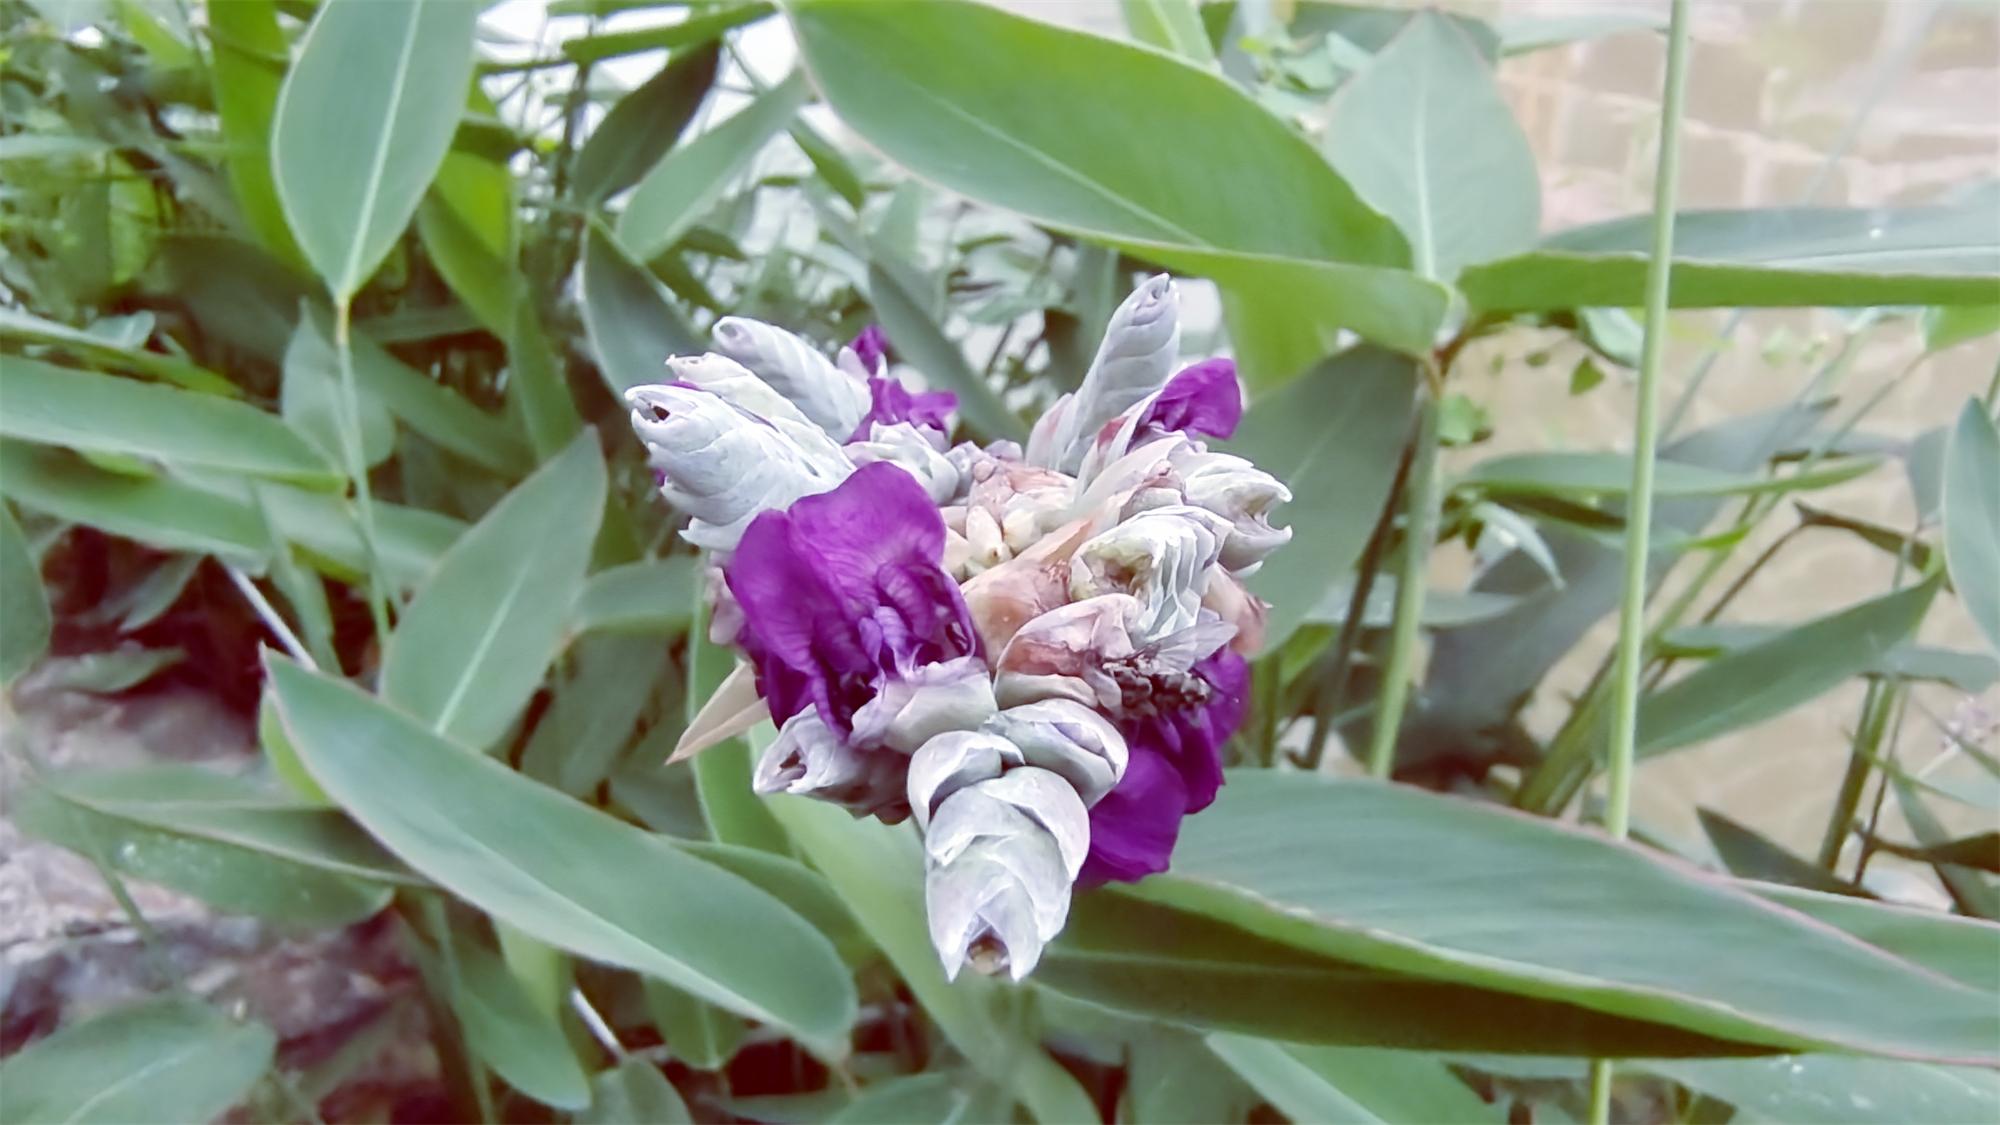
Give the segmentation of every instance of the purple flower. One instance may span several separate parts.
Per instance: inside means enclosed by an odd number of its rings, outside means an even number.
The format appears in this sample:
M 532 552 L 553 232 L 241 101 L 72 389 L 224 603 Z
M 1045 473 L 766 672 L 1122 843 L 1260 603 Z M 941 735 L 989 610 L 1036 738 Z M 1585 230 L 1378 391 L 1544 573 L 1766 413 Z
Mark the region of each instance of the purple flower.
M 946 536 L 942 517 L 920 484 L 896 464 L 863 465 L 832 491 L 797 500 L 787 510 L 762 512 L 749 524 L 725 570 L 726 581 L 745 615 L 741 641 L 757 670 L 759 689 L 779 725 L 810 705 L 839 737 L 851 735 L 855 713 L 890 679 L 912 676 L 922 666 L 980 653 L 977 637 L 958 587 L 940 566 Z
M 1233 359 L 1213 358 L 1186 367 L 1168 381 L 1139 420 L 1139 430 L 1143 433 L 1148 427 L 1226 439 L 1232 436 L 1242 417 L 1243 401 Z
M 887 425 L 904 422 L 936 430 L 941 435 L 948 432 L 947 417 L 957 402 L 955 394 L 945 391 L 913 393 L 892 377 L 871 374 L 868 383 L 872 404 L 848 442 L 868 440 L 875 422 Z
M 1078 883 L 1087 887 L 1110 881 L 1133 881 L 1167 869 L 1182 818 L 1211 804 L 1222 783 L 1221 749 L 1243 719 L 1248 693 L 1248 664 L 1241 655 L 1225 648 L 1195 665 L 1194 675 L 1202 686 L 1178 692 L 1188 702 L 1121 724 L 1130 755 L 1121 783 L 1090 809 L 1091 847 Z
M 869 324 L 847 346 L 853 350 L 867 372 L 872 375 L 880 375 L 885 367 L 887 351 L 887 336 L 879 325 Z

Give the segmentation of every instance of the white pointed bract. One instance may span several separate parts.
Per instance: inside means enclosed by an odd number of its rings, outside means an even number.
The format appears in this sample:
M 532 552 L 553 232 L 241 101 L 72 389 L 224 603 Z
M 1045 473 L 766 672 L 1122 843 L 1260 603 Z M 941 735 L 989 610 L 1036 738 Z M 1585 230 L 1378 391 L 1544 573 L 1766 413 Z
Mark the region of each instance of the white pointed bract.
M 866 380 L 858 372 L 843 370 L 794 334 L 775 326 L 743 317 L 724 317 L 717 321 L 712 332 L 718 351 L 751 370 L 793 403 L 809 419 L 837 441 L 843 441 L 856 430 L 871 404 Z
M 745 647 L 753 658 L 697 716 L 676 759 L 735 734 L 789 697 L 793 709 L 753 768 L 757 793 L 807 796 L 892 823 L 911 816 L 923 832 L 928 932 L 948 977 L 970 964 L 982 973 L 1024 978 L 1065 924 L 1077 879 L 1138 878 L 1153 860 L 1092 851 L 1093 807 L 1102 832 L 1117 833 L 1132 799 L 1104 803 L 1141 761 L 1158 777 L 1161 725 L 1205 704 L 1226 661 L 1203 664 L 1228 646 L 1247 657 L 1262 643 L 1263 606 L 1240 581 L 1291 534 L 1270 524 L 1271 509 L 1291 498 L 1282 484 L 1240 457 L 1210 450 L 1199 437 L 1226 430 L 1211 402 L 1196 434 L 1185 389 L 1170 403 L 1164 389 L 1180 363 L 1178 294 L 1167 276 L 1148 279 L 1117 308 L 1082 384 L 1045 411 L 1026 444 L 950 445 L 938 427 L 905 415 L 935 416 L 935 399 L 916 403 L 844 347 L 832 359 L 786 330 L 739 317 L 716 322 L 715 354 L 668 358 L 666 383 L 630 390 L 631 419 L 665 498 L 691 518 L 683 536 L 715 553 L 707 592 L 713 640 Z M 796 537 L 753 537 L 753 551 L 792 550 L 785 567 L 738 548 L 759 513 L 786 510 L 790 528 L 829 528 L 792 504 L 837 489 L 862 467 L 871 489 L 894 480 L 902 508 L 880 543 L 897 561 L 867 570 L 873 527 L 815 557 Z M 824 564 L 831 586 L 798 593 L 813 608 L 789 619 L 770 583 L 814 584 L 804 572 Z M 920 484 L 943 528 L 921 526 L 922 502 L 879 463 L 892 464 Z M 1219 362 L 1199 371 L 1201 395 L 1228 391 Z M 756 582 L 739 605 L 722 572 Z M 1224 739 L 1228 730 L 1175 736 Z
M 694 517 L 685 534 L 692 543 L 715 550 L 732 550 L 752 518 L 761 511 L 784 508 L 802 497 L 833 489 L 852 469 L 842 456 L 838 462 L 812 454 L 774 426 L 707 391 L 669 384 L 636 386 L 627 392 L 633 430 L 647 446 L 650 466 L 660 475 L 660 491 L 670 503 Z

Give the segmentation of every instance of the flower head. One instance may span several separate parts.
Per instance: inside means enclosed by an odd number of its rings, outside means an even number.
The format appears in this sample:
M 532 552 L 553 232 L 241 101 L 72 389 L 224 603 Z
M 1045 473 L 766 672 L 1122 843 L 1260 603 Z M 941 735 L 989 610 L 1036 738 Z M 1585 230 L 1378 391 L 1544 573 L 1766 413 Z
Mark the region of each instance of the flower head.
M 689 754 L 768 716 L 779 727 L 752 775 L 756 791 L 807 796 L 892 823 L 911 816 L 923 832 L 929 933 L 948 976 L 965 966 L 1022 978 L 1065 924 L 1073 888 L 1166 870 L 1184 817 L 1213 802 L 1222 783 L 1221 750 L 1244 716 L 1248 656 L 1262 643 L 1263 606 L 1240 581 L 1290 535 L 1267 517 L 1290 493 L 1248 461 L 1203 444 L 1233 434 L 1244 408 L 1232 361 L 1179 362 L 1178 298 L 1170 278 L 1151 278 L 1117 308 L 1085 380 L 1034 425 L 1026 450 L 1010 442 L 948 444 L 953 395 L 913 391 L 888 374 L 885 338 L 872 326 L 830 359 L 787 331 L 736 317 L 716 323 L 716 354 L 669 359 L 673 382 L 632 390 L 633 420 L 668 499 L 692 515 L 686 538 L 713 549 L 712 636 L 748 658 L 691 724 Z

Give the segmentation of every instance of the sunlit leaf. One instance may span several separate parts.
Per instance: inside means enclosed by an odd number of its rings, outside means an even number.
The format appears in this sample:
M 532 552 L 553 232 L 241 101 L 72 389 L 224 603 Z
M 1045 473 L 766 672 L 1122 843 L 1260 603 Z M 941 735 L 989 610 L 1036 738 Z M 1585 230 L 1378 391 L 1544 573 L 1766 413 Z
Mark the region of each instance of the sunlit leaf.
M 1946 560 L 1958 597 L 1996 652 L 2000 652 L 2000 432 L 1979 402 L 1971 401 L 1962 409 L 1945 450 L 1943 496 Z

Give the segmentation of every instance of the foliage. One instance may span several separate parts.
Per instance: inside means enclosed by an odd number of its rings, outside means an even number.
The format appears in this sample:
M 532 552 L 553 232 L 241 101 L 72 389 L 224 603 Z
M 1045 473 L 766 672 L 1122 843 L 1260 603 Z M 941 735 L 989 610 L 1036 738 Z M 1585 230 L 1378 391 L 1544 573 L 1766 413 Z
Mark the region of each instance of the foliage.
M 1548 820 L 1587 805 L 1611 709 L 1600 673 L 1547 732 L 1523 708 L 1617 601 L 1630 457 L 1596 446 L 1438 462 L 1523 419 L 1467 417 L 1467 345 L 1526 327 L 1572 335 L 1590 350 L 1578 394 L 1631 362 L 1649 217 L 1541 234 L 1534 158 L 1497 92 L 1495 58 L 1618 26 L 1531 26 L 1342 4 L 1279 6 L 1127 0 L 1133 43 L 1083 35 L 981 5 L 553 0 L 560 45 L 512 43 L 467 0 L 0 3 L 4 400 L 0 433 L 0 678 L 145 632 L 204 573 L 250 594 L 211 627 L 265 642 L 192 669 L 258 711 L 265 768 L 245 779 L 168 766 L 35 776 L 11 810 L 21 827 L 128 875 L 301 928 L 387 918 L 420 966 L 454 1112 L 466 1119 L 1223 1119 L 1486 1120 L 1578 1110 L 1582 1055 L 1638 1059 L 1621 1080 L 1686 1112 L 1727 1103 L 1745 1120 L 1881 1102 L 1883 1115 L 1991 1117 L 2000 1105 L 2000 941 L 1990 833 L 1947 832 L 1928 806 L 1982 803 L 2000 775 L 1978 729 L 1958 729 L 1952 770 L 1923 771 L 1895 756 L 1911 679 L 1991 685 L 1991 657 L 1912 644 L 1928 615 L 1955 601 L 2000 646 L 2000 455 L 1991 396 L 1940 410 L 1935 438 L 1885 449 L 1830 397 L 1838 358 L 1780 409 L 1669 433 L 1659 457 L 1639 754 L 1672 754 L 1870 678 L 1822 856 L 1801 858 L 1718 816 L 1713 850 L 1686 856 Z M 747 741 L 661 764 L 725 669 L 698 622 L 699 566 L 658 497 L 619 398 L 730 313 L 763 318 L 830 346 L 877 321 L 903 364 L 958 395 L 964 431 L 1005 439 L 1079 379 L 1115 300 L 1160 267 L 1212 282 L 1253 402 L 1234 447 L 1288 481 L 1296 539 L 1253 582 L 1273 607 L 1255 697 L 1221 801 L 1189 825 L 1170 874 L 1079 898 L 1068 930 L 1027 985 L 942 977 L 925 936 L 914 834 L 749 789 Z M 2000 328 L 2000 193 L 1986 188 L 1887 213 L 1814 208 L 1681 214 L 1670 302 L 1680 308 L 1840 306 L 1920 318 L 1940 349 Z M 5 1061 L 6 1119 L 211 1118 L 237 1099 L 294 1118 L 299 1069 L 263 1027 L 208 1008 L 175 994 L 66 1028 Z M 1798 622 L 1746 630 L 1713 622 L 1742 586 L 1714 587 L 1742 542 L 1798 510 L 1797 534 L 1844 531 L 1897 555 L 1897 582 Z M 1811 492 L 1905 462 L 1926 520 L 1912 531 L 1810 506 Z M 1884 852 L 1935 868 L 1958 915 L 1875 902 L 1863 873 Z M 1424 589 L 1427 553 L 1462 538 L 1483 562 L 1466 590 Z M 1336 747 L 1375 744 L 1400 785 L 1335 776 Z M 744 59 L 748 35 L 796 41 L 799 69 L 773 78 Z M 113 558 L 119 587 L 89 607 L 65 559 Z M 1862 804 L 1892 791 L 1917 840 L 1884 838 Z M 102 1074 L 163 1074 L 142 1093 Z

